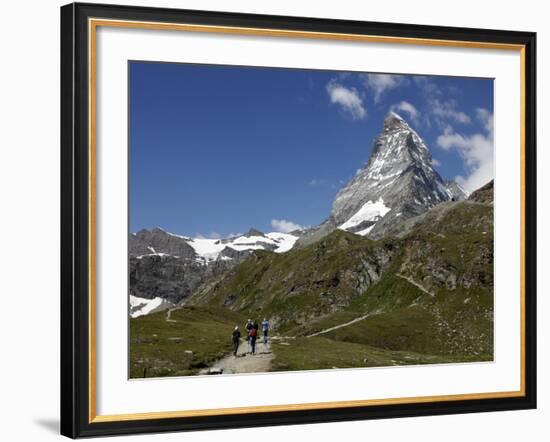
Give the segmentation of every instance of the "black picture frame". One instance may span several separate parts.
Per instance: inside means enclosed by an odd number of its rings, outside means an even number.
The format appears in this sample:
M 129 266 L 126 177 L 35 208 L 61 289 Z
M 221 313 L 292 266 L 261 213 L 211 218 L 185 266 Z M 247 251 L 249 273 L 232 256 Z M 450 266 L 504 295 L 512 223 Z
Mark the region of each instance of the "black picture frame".
M 82 437 L 176 431 L 231 428 L 433 415 L 536 408 L 536 33 L 525 32 L 322 19 L 141 7 L 74 3 L 61 7 L 61 434 L 73 438 Z M 90 419 L 90 350 L 89 346 L 90 320 L 89 290 L 90 276 L 90 245 L 87 233 L 90 226 L 89 202 L 90 198 L 88 141 L 89 137 L 89 40 L 88 18 L 96 18 L 167 23 L 177 23 L 344 34 L 387 36 L 391 37 L 521 45 L 524 51 L 524 211 L 525 254 L 524 259 L 524 396 L 502 397 L 431 402 L 328 408 L 309 410 L 282 411 L 190 417 L 174 417 L 96 422 Z

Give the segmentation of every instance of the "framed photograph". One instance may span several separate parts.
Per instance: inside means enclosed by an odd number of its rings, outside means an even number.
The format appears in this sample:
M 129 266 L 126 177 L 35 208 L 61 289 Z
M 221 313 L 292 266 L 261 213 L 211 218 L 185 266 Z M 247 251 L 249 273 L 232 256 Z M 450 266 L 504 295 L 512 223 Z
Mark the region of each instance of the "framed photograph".
M 61 7 L 61 433 L 71 437 L 260 426 L 536 408 L 536 246 L 535 33 L 89 4 L 72 4 Z

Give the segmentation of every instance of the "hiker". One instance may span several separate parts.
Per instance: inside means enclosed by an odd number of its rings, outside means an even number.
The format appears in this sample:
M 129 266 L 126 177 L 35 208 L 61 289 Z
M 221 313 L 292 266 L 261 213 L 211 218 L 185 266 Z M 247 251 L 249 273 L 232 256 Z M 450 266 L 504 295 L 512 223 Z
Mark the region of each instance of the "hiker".
M 240 338 L 241 334 L 238 325 L 236 325 L 232 334 L 232 335 L 233 355 L 236 356 L 237 354 L 238 349 L 240 341 Z
M 252 327 L 249 331 L 248 335 L 249 337 L 249 343 L 251 350 L 251 354 L 255 354 L 256 341 L 258 332 L 256 331 L 259 329 Z
M 267 343 L 268 337 L 269 324 L 266 318 L 264 318 L 262 322 L 263 341 L 264 345 L 268 344 Z
M 246 337 L 248 345 L 248 351 L 250 354 L 252 350 L 251 348 L 250 335 L 250 331 L 253 327 L 253 323 L 251 319 L 248 319 L 246 326 L 245 325 L 246 331 Z

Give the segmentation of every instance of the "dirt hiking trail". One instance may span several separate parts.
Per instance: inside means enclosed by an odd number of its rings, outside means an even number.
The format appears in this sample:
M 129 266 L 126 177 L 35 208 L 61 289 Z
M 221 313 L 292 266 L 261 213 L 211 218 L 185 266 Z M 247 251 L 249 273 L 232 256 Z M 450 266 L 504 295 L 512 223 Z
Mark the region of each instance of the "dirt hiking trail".
M 271 364 L 274 356 L 269 343 L 265 344 L 259 339 L 256 344 L 256 353 L 252 355 L 248 353 L 248 344 L 246 340 L 241 340 L 236 356 L 230 355 L 218 360 L 211 367 L 203 369 L 199 374 L 203 375 L 208 374 L 216 375 L 244 373 L 267 372 L 271 370 Z
M 370 312 L 369 314 L 363 315 L 345 323 L 334 326 L 317 332 L 306 336 L 307 338 L 316 336 L 324 334 L 341 328 L 346 327 L 363 320 L 371 316 Z
M 435 297 L 435 294 L 429 291 L 420 284 L 415 281 L 411 278 L 398 273 L 395 275 L 407 281 L 425 293 L 431 296 L 431 297 Z

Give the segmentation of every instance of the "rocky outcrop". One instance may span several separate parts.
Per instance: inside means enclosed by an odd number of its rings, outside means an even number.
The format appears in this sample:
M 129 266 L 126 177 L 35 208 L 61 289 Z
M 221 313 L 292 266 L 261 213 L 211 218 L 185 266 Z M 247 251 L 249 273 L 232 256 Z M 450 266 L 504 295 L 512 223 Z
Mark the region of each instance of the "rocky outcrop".
M 167 300 L 176 305 L 187 297 L 200 285 L 206 281 L 223 273 L 236 264 L 231 261 L 219 260 L 207 265 L 194 260 L 166 255 L 151 254 L 138 257 L 130 257 L 130 276 L 130 295 L 147 299 L 159 297 Z
M 492 180 L 482 187 L 472 193 L 469 198 L 471 201 L 475 201 L 480 203 L 489 204 L 493 204 L 494 192 L 494 180 Z
M 130 256 L 136 256 L 159 253 L 185 258 L 194 259 L 196 255 L 195 249 L 188 244 L 189 240 L 178 236 L 172 235 L 165 231 L 159 228 L 155 228 L 151 230 L 144 229 L 130 235 L 129 240 L 129 252 Z

